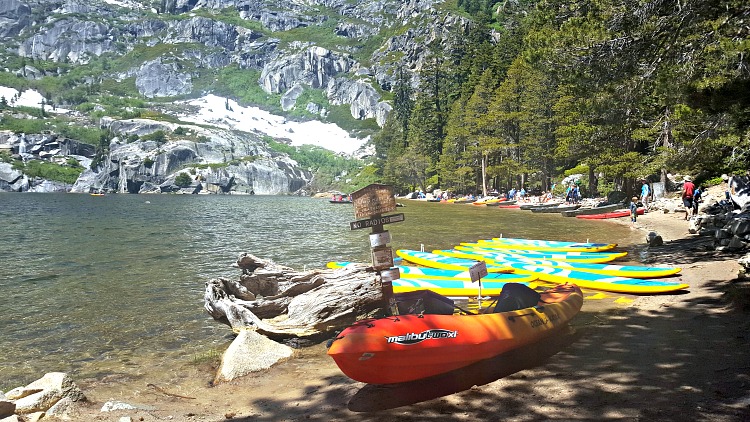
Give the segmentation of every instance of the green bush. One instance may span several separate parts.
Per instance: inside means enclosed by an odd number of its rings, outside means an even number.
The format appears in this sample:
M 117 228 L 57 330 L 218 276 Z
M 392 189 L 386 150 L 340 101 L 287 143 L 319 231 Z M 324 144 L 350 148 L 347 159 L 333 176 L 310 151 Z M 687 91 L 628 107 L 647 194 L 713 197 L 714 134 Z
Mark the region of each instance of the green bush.
M 156 131 L 151 133 L 143 136 L 141 139 L 145 141 L 154 141 L 160 144 L 166 143 L 167 141 L 166 133 L 162 130 L 158 130 Z
M 175 184 L 180 187 L 184 188 L 190 186 L 192 182 L 192 179 L 188 173 L 183 172 L 178 175 L 175 179 Z
M 75 183 L 83 170 L 82 166 L 70 167 L 44 161 L 32 160 L 25 163 L 18 161 L 14 164 L 14 168 L 21 171 L 30 178 L 37 177 L 48 180 L 61 182 L 69 184 Z
M 46 129 L 45 120 L 39 119 L 21 119 L 6 115 L 0 119 L 0 129 L 10 130 L 15 133 L 40 133 Z
M 702 184 L 709 187 L 714 186 L 721 185 L 724 181 L 721 176 L 711 178 L 704 181 Z
M 102 136 L 107 131 L 97 128 L 86 127 L 78 125 L 70 125 L 66 122 L 58 121 L 55 125 L 57 132 L 64 137 L 76 140 L 91 145 L 98 145 Z

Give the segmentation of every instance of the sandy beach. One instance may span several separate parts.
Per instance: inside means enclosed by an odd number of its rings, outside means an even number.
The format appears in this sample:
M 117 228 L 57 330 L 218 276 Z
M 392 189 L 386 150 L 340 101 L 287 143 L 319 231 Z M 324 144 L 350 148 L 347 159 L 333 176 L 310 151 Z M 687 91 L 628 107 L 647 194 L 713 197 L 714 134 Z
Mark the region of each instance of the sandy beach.
M 750 323 L 746 312 L 736 309 L 726 293 L 739 268 L 738 255 L 712 251 L 712 239 L 689 234 L 684 214 L 651 212 L 639 218 L 635 230 L 643 230 L 644 238 L 640 258 L 650 264 L 674 264 L 682 267 L 681 280 L 691 285 L 689 291 L 677 294 L 638 296 L 605 293 L 587 300 L 566 334 L 549 342 L 533 345 L 433 379 L 390 386 L 365 385 L 345 377 L 327 355 L 324 343 L 297 351 L 295 357 L 266 371 L 211 387 L 213 361 L 177 369 L 171 379 L 154 382 L 114 379 L 79 382 L 89 401 L 72 419 L 114 421 L 129 415 L 134 421 L 219 421 L 376 420 L 380 421 L 429 420 L 496 420 L 519 421 L 554 420 L 678 420 L 737 421 L 750 419 Z M 103 403 L 113 400 L 137 405 L 143 409 L 100 413 Z M 664 246 L 647 248 L 644 235 L 653 230 L 664 238 Z M 601 224 L 630 224 L 627 218 Z

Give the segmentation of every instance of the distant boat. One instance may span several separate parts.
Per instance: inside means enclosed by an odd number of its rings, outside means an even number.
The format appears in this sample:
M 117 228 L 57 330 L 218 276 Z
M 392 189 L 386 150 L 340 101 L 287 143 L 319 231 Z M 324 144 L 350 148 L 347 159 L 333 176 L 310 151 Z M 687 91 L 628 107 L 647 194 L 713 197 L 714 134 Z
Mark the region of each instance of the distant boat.
M 352 202 L 351 197 L 348 195 L 336 194 L 335 193 L 329 201 L 330 203 L 341 204 L 351 204 Z
M 561 212 L 562 215 L 568 217 L 574 217 L 580 215 L 588 215 L 601 214 L 609 212 L 613 212 L 621 208 L 622 208 L 622 204 L 611 204 L 595 207 L 590 207 L 580 208 L 573 210 L 566 210 Z

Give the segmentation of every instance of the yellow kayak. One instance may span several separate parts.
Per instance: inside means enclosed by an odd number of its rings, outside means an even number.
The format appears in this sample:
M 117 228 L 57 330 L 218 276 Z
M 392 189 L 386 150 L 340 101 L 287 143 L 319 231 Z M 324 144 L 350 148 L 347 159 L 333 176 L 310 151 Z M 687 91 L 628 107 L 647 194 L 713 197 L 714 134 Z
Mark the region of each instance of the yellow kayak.
M 637 278 L 655 278 L 668 276 L 676 274 L 682 270 L 678 267 L 665 267 L 638 265 L 623 265 L 588 263 L 559 261 L 552 259 L 539 259 L 520 256 L 511 256 L 500 254 L 486 254 L 479 257 L 489 263 L 501 266 L 513 263 L 522 263 L 587 272 L 604 275 Z M 446 256 L 461 258 L 473 259 L 478 256 L 459 251 L 435 250 L 433 253 Z
M 568 242 L 540 240 L 519 239 L 507 238 L 494 238 L 489 240 L 480 240 L 476 243 L 482 248 L 503 249 L 517 249 L 543 251 L 561 251 L 598 252 L 607 251 L 615 248 L 617 243 L 590 243 Z

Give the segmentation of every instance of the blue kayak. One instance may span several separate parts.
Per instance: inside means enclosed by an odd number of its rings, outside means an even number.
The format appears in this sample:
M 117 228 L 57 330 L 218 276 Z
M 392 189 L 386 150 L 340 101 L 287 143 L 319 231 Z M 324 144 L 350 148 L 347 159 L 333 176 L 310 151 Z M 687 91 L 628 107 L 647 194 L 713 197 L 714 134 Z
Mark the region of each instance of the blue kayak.
M 478 257 L 489 263 L 496 265 L 503 265 L 513 262 L 519 262 L 542 266 L 549 266 L 606 275 L 639 278 L 663 277 L 676 274 L 682 270 L 678 267 L 662 267 L 639 265 L 621 265 L 588 263 L 559 261 L 552 259 L 534 259 L 520 255 L 495 254 L 475 255 L 461 251 L 449 250 L 438 250 L 433 252 L 437 254 L 442 255 L 460 258 L 475 259 Z
M 402 265 L 395 266 L 400 270 L 400 276 L 402 279 L 406 278 L 433 279 L 471 281 L 469 271 L 449 270 L 425 267 L 418 267 Z M 481 280 L 511 282 L 528 282 L 537 279 L 534 276 L 528 275 L 501 273 L 490 273 Z M 344 261 L 342 262 L 329 262 L 326 267 L 334 269 L 337 268 L 342 268 L 353 263 Z M 368 264 L 356 264 L 366 266 Z
M 627 255 L 627 252 L 570 252 L 534 251 L 515 249 L 494 249 L 481 247 L 481 244 L 471 243 L 463 243 L 453 248 L 455 249 L 464 252 L 480 255 L 493 254 L 502 254 L 518 256 L 534 259 L 547 259 L 560 260 L 572 262 L 572 261 L 590 263 L 600 263 L 609 262 Z

